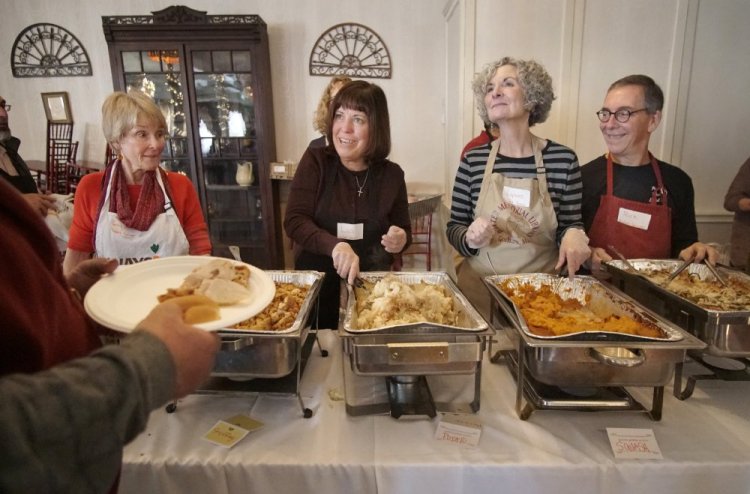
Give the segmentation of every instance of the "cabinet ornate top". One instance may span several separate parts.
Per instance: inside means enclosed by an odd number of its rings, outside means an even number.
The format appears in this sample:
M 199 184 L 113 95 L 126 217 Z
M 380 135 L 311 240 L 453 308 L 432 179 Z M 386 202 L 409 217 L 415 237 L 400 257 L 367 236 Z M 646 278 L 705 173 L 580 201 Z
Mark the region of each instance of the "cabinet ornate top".
M 159 11 L 153 11 L 151 15 L 119 16 L 102 16 L 103 25 L 138 25 L 161 24 L 246 24 L 265 25 L 265 22 L 257 15 L 209 15 L 204 11 L 198 11 L 182 5 L 171 6 Z

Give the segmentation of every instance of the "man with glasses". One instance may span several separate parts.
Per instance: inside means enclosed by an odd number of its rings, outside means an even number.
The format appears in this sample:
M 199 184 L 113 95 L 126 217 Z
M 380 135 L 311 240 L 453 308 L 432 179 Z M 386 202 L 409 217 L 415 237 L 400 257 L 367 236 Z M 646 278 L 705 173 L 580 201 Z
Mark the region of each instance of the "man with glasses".
M 43 216 L 47 215 L 48 210 L 55 207 L 55 200 L 47 194 L 39 193 L 35 182 L 27 165 L 18 153 L 20 142 L 18 138 L 12 136 L 8 122 L 8 113 L 12 106 L 0 95 L 0 177 L 6 180 L 15 188 L 22 193 L 24 198 L 34 210 L 39 212 Z
M 719 257 L 716 250 L 698 241 L 694 207 L 694 190 L 690 177 L 680 168 L 654 158 L 648 149 L 650 136 L 660 124 L 664 99 L 662 90 L 650 77 L 643 75 L 631 75 L 614 82 L 609 88 L 602 107 L 596 114 L 600 122 L 599 126 L 608 149 L 607 153 L 581 167 L 583 186 L 582 211 L 585 229 L 591 241 L 593 270 L 600 269 L 601 262 L 610 260 L 618 251 L 627 258 L 647 258 L 658 259 L 679 257 L 700 262 L 705 258 L 714 264 Z

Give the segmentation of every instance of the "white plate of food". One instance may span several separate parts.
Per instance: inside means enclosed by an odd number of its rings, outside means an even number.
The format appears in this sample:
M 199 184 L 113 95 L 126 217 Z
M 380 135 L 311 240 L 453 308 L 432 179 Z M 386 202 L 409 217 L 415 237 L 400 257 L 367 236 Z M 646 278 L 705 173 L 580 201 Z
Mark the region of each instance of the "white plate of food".
M 171 289 L 178 288 L 193 271 L 207 264 L 218 260 L 237 266 L 249 268 L 250 274 L 247 285 L 250 296 L 247 300 L 230 305 L 219 307 L 219 319 L 195 325 L 200 328 L 211 331 L 226 328 L 251 317 L 262 311 L 273 299 L 275 292 L 275 285 L 270 276 L 258 268 L 248 264 L 228 259 L 205 256 L 176 256 L 155 259 L 132 265 L 121 266 L 112 274 L 104 277 L 90 288 L 84 299 L 84 307 L 89 316 L 103 326 L 118 331 L 128 333 L 135 329 L 136 325 L 159 303 L 159 296 Z

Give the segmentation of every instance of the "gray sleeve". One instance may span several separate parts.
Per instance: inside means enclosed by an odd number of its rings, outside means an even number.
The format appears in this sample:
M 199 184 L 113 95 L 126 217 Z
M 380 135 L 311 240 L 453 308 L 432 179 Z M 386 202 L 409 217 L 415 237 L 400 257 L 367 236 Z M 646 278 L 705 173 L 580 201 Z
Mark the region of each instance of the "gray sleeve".
M 14 374 L 0 378 L 0 492 L 105 492 L 112 486 L 120 468 L 123 446 L 145 428 L 150 411 L 170 400 L 174 388 L 175 376 L 174 362 L 166 346 L 150 333 L 138 331 L 123 339 L 121 345 L 109 345 L 89 355 L 35 374 Z

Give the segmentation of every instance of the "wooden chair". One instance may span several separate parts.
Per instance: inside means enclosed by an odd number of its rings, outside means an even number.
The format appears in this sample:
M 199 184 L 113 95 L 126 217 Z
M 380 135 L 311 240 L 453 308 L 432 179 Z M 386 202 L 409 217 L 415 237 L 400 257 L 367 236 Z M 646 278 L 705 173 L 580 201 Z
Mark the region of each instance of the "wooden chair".
M 46 181 L 46 189 L 51 192 L 56 193 L 65 193 L 66 187 L 67 171 L 66 167 L 72 156 L 74 160 L 77 152 L 78 142 L 73 144 L 72 139 L 73 123 L 54 123 L 48 122 L 47 129 Z
M 48 177 L 47 190 L 53 193 L 66 193 L 67 189 L 67 166 L 71 161 L 75 164 L 75 156 L 77 152 L 78 142 L 73 143 L 62 141 L 54 141 L 49 144 L 47 160 L 48 162 Z
M 412 239 L 411 245 L 401 254 L 396 256 L 391 270 L 399 271 L 403 268 L 404 257 L 409 256 L 423 256 L 426 270 L 431 272 L 432 250 L 432 230 L 433 216 L 442 199 L 442 194 L 423 196 L 409 203 L 409 214 L 411 223 Z

